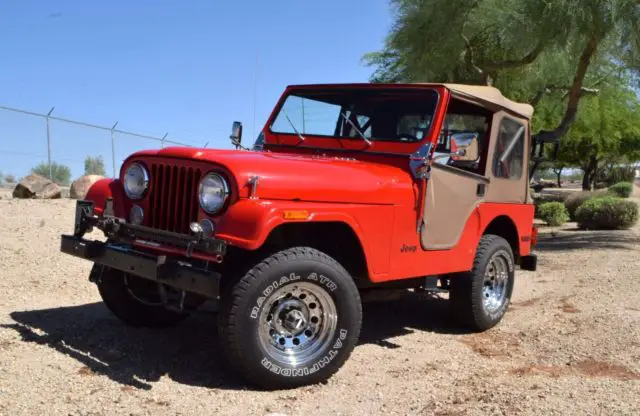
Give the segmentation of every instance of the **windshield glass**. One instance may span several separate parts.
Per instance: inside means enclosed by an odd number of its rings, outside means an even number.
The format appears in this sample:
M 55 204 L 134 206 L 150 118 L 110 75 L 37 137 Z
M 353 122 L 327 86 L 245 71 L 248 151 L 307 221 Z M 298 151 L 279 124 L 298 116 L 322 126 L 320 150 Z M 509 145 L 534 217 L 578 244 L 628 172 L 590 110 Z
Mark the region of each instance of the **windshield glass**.
M 422 140 L 429 132 L 438 99 L 438 93 L 431 89 L 372 89 L 335 89 L 296 91 L 287 96 L 270 127 L 272 133 L 291 134 L 300 136 L 319 136 L 337 138 L 351 138 L 355 140 L 413 142 Z

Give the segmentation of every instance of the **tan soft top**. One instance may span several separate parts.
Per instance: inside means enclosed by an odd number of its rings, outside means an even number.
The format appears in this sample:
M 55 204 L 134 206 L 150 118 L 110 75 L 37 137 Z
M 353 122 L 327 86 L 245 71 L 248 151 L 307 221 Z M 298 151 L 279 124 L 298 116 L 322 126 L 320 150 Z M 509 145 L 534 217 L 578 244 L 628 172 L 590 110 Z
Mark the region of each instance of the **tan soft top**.
M 477 85 L 453 84 L 433 84 L 436 85 L 443 85 L 455 93 L 478 98 L 505 108 L 526 118 L 531 119 L 533 115 L 534 109 L 530 104 L 515 102 L 503 96 L 501 92 L 497 88 L 489 86 Z

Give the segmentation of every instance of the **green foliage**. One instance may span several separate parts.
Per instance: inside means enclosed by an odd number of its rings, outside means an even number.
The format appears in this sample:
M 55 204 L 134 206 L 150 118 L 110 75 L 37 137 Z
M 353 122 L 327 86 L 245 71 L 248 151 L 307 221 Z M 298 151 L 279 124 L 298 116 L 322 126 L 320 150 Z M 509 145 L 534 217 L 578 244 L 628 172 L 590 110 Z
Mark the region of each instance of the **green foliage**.
M 637 0 L 391 0 L 394 13 L 394 21 L 382 51 L 365 54 L 363 60 L 375 69 L 370 79 L 374 82 L 450 82 L 495 85 L 506 97 L 534 105 L 533 133 L 546 138 L 563 138 L 557 167 L 579 167 L 584 170 L 587 180 L 583 185 L 589 189 L 598 170 L 606 163 L 627 157 L 628 161 L 640 160 L 640 124 L 638 98 L 634 91 L 640 71 L 640 11 Z
M 87 156 L 84 161 L 85 171 L 85 175 L 95 175 L 106 176 L 106 173 L 104 163 L 102 156 L 93 157 Z
M 599 191 L 594 192 L 586 191 L 581 192 L 577 192 L 567 196 L 564 202 L 565 207 L 566 207 L 571 221 L 576 221 L 575 214 L 578 208 L 585 202 L 596 197 L 600 197 L 605 195 L 605 192 Z
M 580 206 L 576 212 L 576 219 L 580 228 L 600 230 L 626 229 L 630 228 L 637 223 L 639 214 L 638 211 L 638 204 L 632 201 L 610 196 L 605 196 L 589 200 Z
M 539 218 L 551 226 L 559 226 L 565 223 L 569 220 L 569 216 L 566 208 L 562 202 L 547 202 L 540 205 L 539 210 Z
M 629 182 L 633 183 L 635 180 L 635 176 L 636 166 L 614 166 L 606 169 L 602 172 L 601 180 L 609 186 L 613 185 L 620 182 Z
M 586 97 L 582 99 L 579 114 L 568 133 L 562 140 L 558 159 L 572 165 L 580 167 L 587 177 L 583 184 L 583 188 L 590 188 L 594 182 L 600 181 L 610 185 L 606 172 L 611 171 L 611 176 L 634 176 L 633 169 L 606 167 L 619 162 L 634 162 L 640 158 L 640 119 L 636 115 L 640 110 L 640 101 L 634 91 L 619 85 L 602 85 L 598 96 Z
M 627 198 L 631 196 L 633 189 L 633 183 L 629 182 L 620 182 L 608 188 L 611 193 L 618 197 Z
M 12 184 L 17 182 L 15 176 L 11 174 L 8 174 L 4 176 L 4 179 L 5 183 Z
M 534 213 L 535 218 L 543 219 L 540 216 L 540 206 L 547 203 L 552 202 L 556 202 L 564 204 L 566 196 L 560 193 L 538 193 L 533 196 L 533 198 L 535 209 L 535 215 Z
M 69 185 L 71 178 L 71 173 L 70 168 L 66 166 L 52 161 L 51 166 L 52 177 L 50 179 L 54 182 L 59 185 Z M 48 163 L 43 162 L 32 168 L 32 172 L 41 176 L 48 178 L 50 177 L 49 172 L 50 172 Z

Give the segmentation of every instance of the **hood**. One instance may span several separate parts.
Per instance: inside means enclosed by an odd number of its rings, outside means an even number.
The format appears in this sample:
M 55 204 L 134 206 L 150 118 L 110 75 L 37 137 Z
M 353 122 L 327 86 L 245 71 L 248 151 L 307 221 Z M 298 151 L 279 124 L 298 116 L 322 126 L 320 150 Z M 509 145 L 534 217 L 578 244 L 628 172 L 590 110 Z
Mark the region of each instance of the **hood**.
M 259 176 L 256 197 L 262 199 L 289 200 L 363 204 L 397 204 L 401 196 L 413 191 L 413 181 L 408 171 L 392 165 L 339 157 L 263 152 L 177 147 L 171 147 L 153 151 L 144 151 L 133 154 L 128 158 L 161 157 L 187 159 L 210 162 L 224 167 L 234 176 L 240 197 L 248 197 L 250 189 L 247 184 L 251 177 Z

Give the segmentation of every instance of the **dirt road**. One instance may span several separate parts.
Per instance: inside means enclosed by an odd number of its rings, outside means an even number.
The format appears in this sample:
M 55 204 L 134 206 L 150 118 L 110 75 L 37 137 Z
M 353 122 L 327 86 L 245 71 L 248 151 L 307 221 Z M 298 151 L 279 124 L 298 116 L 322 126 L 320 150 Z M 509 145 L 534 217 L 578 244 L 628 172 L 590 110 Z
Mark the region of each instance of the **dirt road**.
M 483 334 L 464 334 L 447 320 L 447 301 L 422 299 L 366 305 L 361 342 L 343 369 L 326 384 L 289 391 L 257 392 L 223 370 L 217 352 L 214 318 L 209 314 L 195 316 L 173 329 L 158 331 L 127 328 L 103 307 L 94 286 L 87 281 L 90 263 L 59 254 L 59 234 L 71 231 L 74 201 L 11 200 L 5 191 L 0 202 L 0 415 L 119 415 L 344 414 L 348 415 L 401 414 L 478 415 L 493 414 L 640 415 L 640 227 L 624 232 L 577 232 L 571 223 L 559 231 L 543 230 L 538 272 L 518 272 L 512 308 L 500 326 Z

